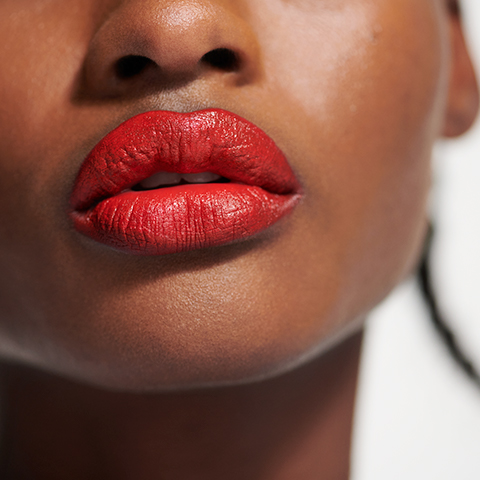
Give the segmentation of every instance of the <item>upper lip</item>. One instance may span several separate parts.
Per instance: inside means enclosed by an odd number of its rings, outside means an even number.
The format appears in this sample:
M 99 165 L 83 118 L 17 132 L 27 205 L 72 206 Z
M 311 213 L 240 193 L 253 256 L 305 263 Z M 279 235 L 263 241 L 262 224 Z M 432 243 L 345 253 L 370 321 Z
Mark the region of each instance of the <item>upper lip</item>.
M 87 210 L 104 199 L 118 194 L 160 171 L 186 173 L 213 172 L 234 182 L 257 186 L 276 194 L 289 194 L 298 193 L 300 189 L 298 182 L 283 154 L 268 135 L 248 121 L 232 113 L 216 108 L 188 113 L 180 113 L 164 111 L 154 111 L 140 114 L 128 120 L 104 137 L 93 149 L 82 164 L 70 199 L 71 207 L 75 210 Z

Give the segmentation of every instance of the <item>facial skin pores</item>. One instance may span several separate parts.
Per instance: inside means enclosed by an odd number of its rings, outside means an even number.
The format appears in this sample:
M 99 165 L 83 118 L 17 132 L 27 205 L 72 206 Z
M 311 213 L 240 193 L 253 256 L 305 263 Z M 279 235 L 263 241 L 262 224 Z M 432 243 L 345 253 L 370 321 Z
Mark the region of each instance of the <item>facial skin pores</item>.
M 22 3 L 11 1 L 0 4 L 2 51 L 0 169 L 0 264 L 3 275 L 0 290 L 0 350 L 3 356 L 103 387 L 145 391 L 250 382 L 294 368 L 358 330 L 367 312 L 413 269 L 427 228 L 425 206 L 430 180 L 430 151 L 440 134 L 457 135 L 468 127 L 476 110 L 476 87 L 456 14 L 442 1 L 417 0 L 312 2 L 256 1 L 89 1 L 81 0 Z M 235 126 L 223 132 L 190 139 L 192 151 L 205 141 L 219 152 L 181 167 L 179 173 L 209 173 L 222 176 L 222 181 L 139 192 L 136 186 L 160 171 L 169 171 L 175 154 L 165 154 L 156 166 L 141 149 L 170 122 L 200 119 L 202 110 Z M 125 162 L 116 164 L 125 176 L 114 179 L 115 154 L 123 148 L 145 172 L 130 176 Z M 85 168 L 102 165 L 102 157 L 92 153 L 108 144 L 104 165 L 85 181 Z M 249 160 L 232 168 L 247 143 Z M 254 143 L 242 140 L 240 129 L 250 130 Z M 167 148 L 174 143 L 156 139 L 155 148 Z M 145 137 L 129 145 L 129 134 Z M 131 255 L 134 244 L 147 255 Z M 80 192 L 86 184 L 96 198 Z M 179 212 L 198 208 L 183 218 Z M 136 220 L 149 217 L 148 227 Z
M 430 160 L 433 143 L 441 136 L 458 136 L 470 127 L 478 108 L 477 84 L 464 42 L 456 1 L 438 0 L 0 0 L 0 331 L 2 431 L 0 477 L 16 479 L 67 480 L 346 480 L 349 475 L 349 455 L 363 323 L 370 310 L 416 267 L 427 227 L 426 202 L 431 179 Z

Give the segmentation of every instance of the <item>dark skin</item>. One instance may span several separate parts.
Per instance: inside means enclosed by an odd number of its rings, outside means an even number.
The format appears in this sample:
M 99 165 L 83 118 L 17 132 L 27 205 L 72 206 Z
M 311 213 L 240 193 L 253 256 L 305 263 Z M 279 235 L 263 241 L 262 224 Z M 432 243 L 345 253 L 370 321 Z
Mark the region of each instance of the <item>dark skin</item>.
M 369 310 L 415 267 L 425 232 L 431 149 L 437 137 L 461 135 L 473 122 L 479 102 L 476 81 L 463 39 L 456 3 L 443 0 L 288 0 L 164 0 L 4 0 L 0 2 L 1 74 L 0 205 L 0 354 L 10 366 L 4 368 L 8 464 L 12 479 L 225 479 L 347 479 L 350 438 L 363 321 Z M 233 245 L 163 257 L 131 257 L 86 239 L 72 228 L 67 212 L 69 194 L 84 156 L 107 132 L 134 114 L 156 109 L 187 111 L 211 107 L 229 109 L 263 128 L 284 152 L 304 188 L 304 200 L 288 218 L 252 239 Z M 148 66 L 126 79 L 113 66 L 130 54 L 149 58 Z M 204 55 L 218 48 L 229 49 L 240 61 L 227 68 L 206 61 Z
M 357 334 L 337 348 L 299 370 L 267 381 L 245 386 L 191 392 L 187 394 L 147 395 L 117 394 L 89 388 L 35 372 L 12 371 L 8 383 L 10 437 L 6 437 L 12 448 L 9 454 L 13 471 L 18 472 L 23 470 L 20 466 L 29 465 L 32 476 L 26 471 L 17 478 L 62 479 L 135 479 L 177 479 L 282 479 L 302 478 L 348 479 L 352 413 L 361 337 Z

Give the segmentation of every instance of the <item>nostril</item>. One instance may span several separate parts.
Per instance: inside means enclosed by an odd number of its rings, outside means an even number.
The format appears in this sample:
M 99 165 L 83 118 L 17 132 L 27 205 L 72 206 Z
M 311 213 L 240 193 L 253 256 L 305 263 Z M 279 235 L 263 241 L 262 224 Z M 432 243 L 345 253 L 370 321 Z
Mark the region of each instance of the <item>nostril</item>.
M 216 68 L 220 69 L 224 71 L 233 71 L 238 69 L 239 64 L 239 60 L 236 54 L 232 50 L 225 48 L 219 48 L 211 51 L 202 56 L 202 62 L 206 63 Z
M 119 79 L 128 79 L 138 75 L 143 72 L 146 68 L 155 63 L 150 59 L 143 56 L 132 55 L 128 55 L 119 59 L 116 63 L 115 68 L 115 73 Z

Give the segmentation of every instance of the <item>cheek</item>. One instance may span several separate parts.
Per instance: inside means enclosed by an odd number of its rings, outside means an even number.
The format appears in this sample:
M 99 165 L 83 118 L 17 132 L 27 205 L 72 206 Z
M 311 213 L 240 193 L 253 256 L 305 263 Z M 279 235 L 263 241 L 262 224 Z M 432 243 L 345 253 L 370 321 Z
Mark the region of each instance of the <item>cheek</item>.
M 310 226 L 303 241 L 317 247 L 318 265 L 329 265 L 338 276 L 346 313 L 349 318 L 367 311 L 412 269 L 418 255 L 426 224 L 425 206 L 430 182 L 430 158 L 432 146 L 440 131 L 447 90 L 448 72 L 447 26 L 442 19 L 440 2 L 395 1 L 387 2 L 340 2 L 326 15 L 320 16 L 318 25 L 301 25 L 304 12 L 290 10 L 288 21 L 294 21 L 296 13 L 298 27 L 283 46 L 270 45 L 273 60 L 267 70 L 289 104 L 289 131 L 284 133 L 293 137 L 289 146 L 299 160 L 298 167 L 307 193 L 304 207 L 308 214 Z M 299 118 L 306 115 L 309 120 L 307 127 Z M 303 152 L 299 144 L 306 146 Z
M 101 384 L 129 388 L 244 380 L 269 374 L 292 366 L 330 341 L 349 322 L 364 315 L 406 273 L 415 260 L 424 225 L 424 208 L 429 179 L 429 156 L 443 106 L 446 74 L 434 1 L 391 0 L 387 2 L 303 1 L 293 2 L 251 2 L 260 44 L 264 47 L 265 84 L 249 86 L 244 102 L 230 99 L 231 108 L 268 130 L 285 152 L 305 186 L 305 198 L 272 243 L 217 258 L 197 268 L 193 257 L 139 261 L 81 245 L 65 219 L 64 203 L 76 165 L 64 166 L 80 136 L 96 138 L 99 125 L 86 108 L 73 107 L 69 95 L 83 52 L 62 52 L 70 59 L 52 84 L 48 71 L 56 68 L 56 56 L 44 51 L 45 61 L 22 65 L 13 61 L 35 51 L 31 44 L 11 44 L 11 57 L 3 59 L 13 69 L 26 68 L 25 83 L 4 82 L 2 95 L 8 105 L 0 119 L 9 140 L 1 140 L 2 176 L 2 239 L 0 259 L 3 271 L 0 307 L 10 322 L 2 321 L 3 336 L 23 345 L 22 356 L 34 363 Z M 86 45 L 90 32 L 74 22 L 59 36 L 76 37 L 66 44 Z M 52 31 L 51 41 L 64 45 Z
M 5 0 L 0 3 L 0 31 L 2 46 L 0 50 L 0 63 L 2 67 L 0 86 L 0 95 L 2 106 L 0 110 L 0 184 L 1 200 L 0 205 L 2 241 L 13 243 L 14 230 L 21 237 L 15 243 L 26 244 L 28 236 L 33 241 L 37 233 L 31 226 L 41 222 L 51 222 L 52 208 L 58 208 L 60 190 L 65 187 L 65 178 L 58 175 L 58 169 L 69 169 L 65 158 L 71 158 L 79 135 L 72 135 L 80 122 L 78 117 L 72 117 L 70 113 L 75 85 L 81 73 L 82 58 L 94 27 L 85 20 L 94 14 L 95 7 L 90 12 L 78 15 L 80 0 L 65 2 L 61 0 L 38 1 L 20 0 Z

